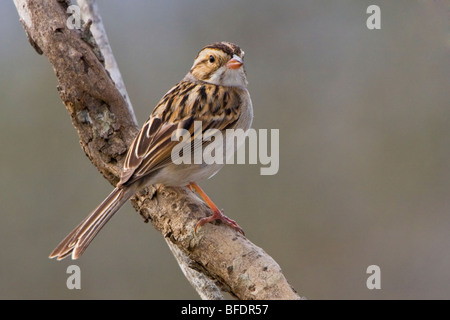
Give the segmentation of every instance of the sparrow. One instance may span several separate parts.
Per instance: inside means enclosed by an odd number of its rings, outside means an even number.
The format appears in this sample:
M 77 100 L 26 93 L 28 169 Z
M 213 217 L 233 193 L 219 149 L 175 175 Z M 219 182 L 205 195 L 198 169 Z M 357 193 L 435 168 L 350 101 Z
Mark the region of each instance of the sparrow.
M 200 195 L 212 211 L 212 215 L 199 220 L 196 225 L 194 231 L 205 224 L 219 219 L 244 235 L 242 228 L 234 221 L 223 214 L 196 182 L 214 176 L 224 165 L 225 161 L 214 163 L 185 163 L 175 164 L 171 158 L 172 150 L 179 142 L 171 137 L 180 129 L 188 130 L 192 139 L 210 129 L 220 130 L 224 137 L 222 143 L 226 143 L 227 129 L 241 129 L 246 132 L 251 126 L 253 115 L 252 103 L 247 87 L 246 71 L 244 65 L 244 51 L 238 46 L 229 42 L 218 42 L 206 46 L 198 53 L 190 70 L 182 80 L 166 93 L 156 106 L 129 148 L 124 163 L 120 179 L 115 188 L 97 208 L 60 242 L 49 257 L 61 260 L 70 255 L 76 260 L 80 257 L 101 229 L 121 207 L 125 202 L 143 188 L 152 185 L 160 185 L 177 187 L 186 186 Z M 220 142 L 213 141 L 194 144 L 191 149 L 192 155 L 198 147 L 204 149 L 208 144 Z M 201 122 L 201 133 L 197 128 L 194 132 L 194 122 Z M 234 145 L 231 152 L 235 151 L 240 145 Z M 225 146 L 228 152 L 229 147 Z

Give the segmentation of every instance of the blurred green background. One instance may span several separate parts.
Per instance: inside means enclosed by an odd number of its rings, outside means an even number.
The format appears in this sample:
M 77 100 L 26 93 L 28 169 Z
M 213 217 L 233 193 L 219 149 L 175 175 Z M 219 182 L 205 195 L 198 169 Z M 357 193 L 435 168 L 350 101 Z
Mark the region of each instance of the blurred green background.
M 98 1 L 110 41 L 141 125 L 162 95 L 185 75 L 198 51 L 206 44 L 223 40 L 238 43 L 245 51 L 250 93 L 254 102 L 254 129 L 280 129 L 280 171 L 274 176 L 259 176 L 260 165 L 229 165 L 213 178 L 201 184 L 218 205 L 244 228 L 249 239 L 269 253 L 280 265 L 287 279 L 300 294 L 310 299 L 450 299 L 450 4 L 447 0 L 433 1 L 298 1 L 226 1 L 114 1 Z M 37 55 L 28 43 L 12 1 L 0 1 L 0 135 L 1 139 L 0 176 L 0 299 L 198 299 L 197 295 L 185 279 L 160 234 L 142 220 L 129 203 L 117 214 L 76 264 L 81 267 L 81 290 L 68 290 L 66 268 L 75 262 L 49 260 L 47 256 L 63 237 L 85 217 L 111 190 L 111 186 L 100 176 L 79 147 L 78 138 L 56 89 L 57 81 L 46 57 Z M 381 30 L 368 30 L 366 9 L 372 3 L 381 7 Z M 368 290 L 366 268 L 374 264 L 381 267 L 381 290 Z

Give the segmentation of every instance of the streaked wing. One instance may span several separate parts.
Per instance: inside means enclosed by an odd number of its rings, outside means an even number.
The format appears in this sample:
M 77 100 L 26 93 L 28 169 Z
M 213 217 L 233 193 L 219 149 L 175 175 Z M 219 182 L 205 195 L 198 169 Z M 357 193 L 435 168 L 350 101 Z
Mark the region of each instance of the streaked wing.
M 171 140 L 171 135 L 178 129 L 184 129 L 189 131 L 191 135 L 191 141 L 209 129 L 217 129 L 221 131 L 234 127 L 241 114 L 241 102 L 237 91 L 228 87 L 223 87 L 210 84 L 184 81 L 172 88 L 160 101 L 132 144 L 126 157 L 122 174 L 120 184 L 131 183 L 171 163 L 171 154 L 173 147 L 180 142 Z M 194 121 L 202 121 L 202 131 L 194 132 Z

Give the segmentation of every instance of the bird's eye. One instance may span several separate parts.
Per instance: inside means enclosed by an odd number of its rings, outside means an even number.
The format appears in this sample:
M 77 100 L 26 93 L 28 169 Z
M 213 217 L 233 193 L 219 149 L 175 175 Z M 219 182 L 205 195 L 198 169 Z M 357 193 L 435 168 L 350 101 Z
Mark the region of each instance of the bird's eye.
M 210 55 L 209 57 L 209 61 L 210 63 L 214 63 L 215 61 L 215 59 L 213 55 Z

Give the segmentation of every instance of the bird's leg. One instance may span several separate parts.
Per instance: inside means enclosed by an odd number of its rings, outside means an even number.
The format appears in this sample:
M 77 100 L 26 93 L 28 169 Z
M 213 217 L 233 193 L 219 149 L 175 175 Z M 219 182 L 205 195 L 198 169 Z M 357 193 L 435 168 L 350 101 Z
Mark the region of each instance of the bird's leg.
M 194 230 L 197 234 L 197 228 L 202 226 L 207 223 L 217 220 L 221 220 L 224 223 L 228 225 L 239 232 L 244 235 L 243 229 L 233 220 L 224 215 L 213 202 L 206 194 L 195 182 L 191 182 L 188 186 L 191 190 L 194 189 L 202 198 L 207 204 L 213 212 L 213 215 L 200 219 L 197 223 Z

